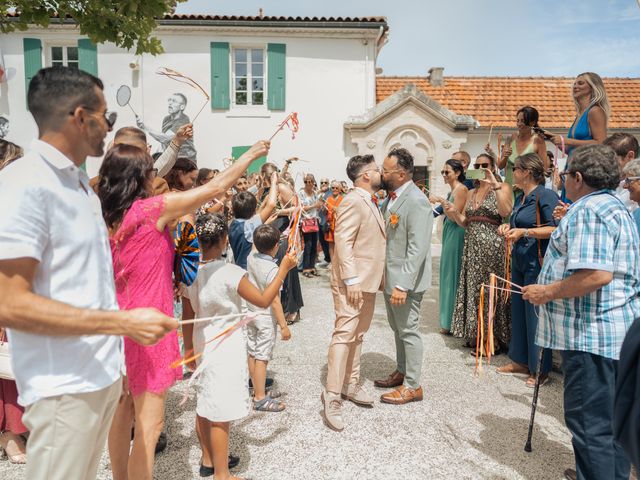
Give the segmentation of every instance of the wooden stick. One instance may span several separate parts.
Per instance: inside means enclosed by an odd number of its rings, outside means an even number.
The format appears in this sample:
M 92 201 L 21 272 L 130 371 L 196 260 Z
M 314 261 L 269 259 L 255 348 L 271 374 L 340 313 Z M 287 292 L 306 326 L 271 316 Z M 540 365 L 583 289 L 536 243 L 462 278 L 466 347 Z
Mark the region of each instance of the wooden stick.
M 487 142 L 490 146 L 492 133 L 493 127 L 493 122 L 490 127 L 489 137 L 488 138 L 488 142 Z
M 497 278 L 507 283 L 520 289 L 524 288 L 523 287 L 512 282 L 508 280 L 493 273 L 490 274 L 494 276 Z
M 217 316 L 206 317 L 180 321 L 180 325 L 186 325 L 217 320 L 223 320 L 240 317 L 243 317 L 247 315 L 247 313 L 242 313 L 240 314 L 236 314 Z
M 209 102 L 209 99 L 207 99 L 204 103 L 203 105 L 191 122 L 193 124 L 205 107 Z

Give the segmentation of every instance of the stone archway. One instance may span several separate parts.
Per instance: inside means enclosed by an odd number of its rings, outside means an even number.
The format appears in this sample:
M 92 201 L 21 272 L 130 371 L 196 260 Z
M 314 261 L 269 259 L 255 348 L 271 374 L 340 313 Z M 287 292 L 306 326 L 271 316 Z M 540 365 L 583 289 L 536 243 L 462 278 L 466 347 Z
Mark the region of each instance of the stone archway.
M 406 149 L 413 155 L 415 169 L 414 176 L 414 180 L 428 186 L 432 181 L 432 169 L 434 157 L 435 146 L 431 135 L 422 128 L 412 125 L 405 125 L 395 129 L 389 134 L 385 140 L 384 145 L 384 151 L 388 152 L 393 149 L 402 147 Z

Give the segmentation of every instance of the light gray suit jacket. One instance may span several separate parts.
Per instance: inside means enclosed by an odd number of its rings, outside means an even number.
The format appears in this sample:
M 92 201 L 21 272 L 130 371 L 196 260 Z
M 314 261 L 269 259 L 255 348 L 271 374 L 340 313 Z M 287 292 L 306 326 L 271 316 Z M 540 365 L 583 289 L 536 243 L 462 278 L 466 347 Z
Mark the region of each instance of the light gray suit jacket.
M 382 204 L 382 211 L 386 226 L 386 250 L 385 293 L 391 294 L 393 288 L 397 286 L 411 292 L 424 292 L 431 284 L 432 269 L 431 264 L 431 241 L 433 221 L 433 213 L 426 196 L 412 181 L 395 201 L 392 206 L 388 208 L 389 198 Z M 393 225 L 392 219 L 397 221 L 397 225 Z

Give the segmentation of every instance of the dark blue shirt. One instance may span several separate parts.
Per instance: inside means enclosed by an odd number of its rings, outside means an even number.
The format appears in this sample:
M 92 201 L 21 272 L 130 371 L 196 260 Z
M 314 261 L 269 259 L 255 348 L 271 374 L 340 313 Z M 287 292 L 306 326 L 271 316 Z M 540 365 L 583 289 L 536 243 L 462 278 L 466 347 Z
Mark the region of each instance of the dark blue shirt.
M 557 194 L 551 190 L 545 188 L 544 185 L 539 185 L 528 195 L 523 199 L 523 192 L 516 197 L 513 210 L 510 219 L 510 224 L 511 228 L 519 228 L 530 229 L 545 226 L 556 226 L 552 213 L 554 209 L 559 203 L 559 199 Z M 514 246 L 514 250 L 517 249 L 517 254 L 528 254 L 535 257 L 538 257 L 538 240 L 530 237 L 528 238 L 522 236 Z M 548 245 L 548 240 L 540 240 L 540 252 L 543 257 Z M 538 205 L 540 216 L 540 225 L 537 224 L 536 204 Z

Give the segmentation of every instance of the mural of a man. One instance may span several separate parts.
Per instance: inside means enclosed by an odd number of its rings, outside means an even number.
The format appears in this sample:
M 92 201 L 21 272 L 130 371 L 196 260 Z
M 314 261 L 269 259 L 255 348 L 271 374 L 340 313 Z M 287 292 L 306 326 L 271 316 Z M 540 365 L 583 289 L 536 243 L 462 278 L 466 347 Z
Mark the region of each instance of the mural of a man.
M 178 93 L 174 93 L 168 99 L 168 115 L 163 118 L 161 132 L 153 130 L 145 126 L 141 119 L 137 120 L 138 127 L 144 130 L 162 145 L 162 150 L 166 149 L 173 138 L 178 128 L 191 122 L 189 118 L 184 112 L 187 102 L 185 95 Z M 196 162 L 196 151 L 191 137 L 183 143 L 178 154 L 179 157 L 185 157 Z
M 4 139 L 8 135 L 9 129 L 9 119 L 2 115 L 0 115 L 0 139 Z

